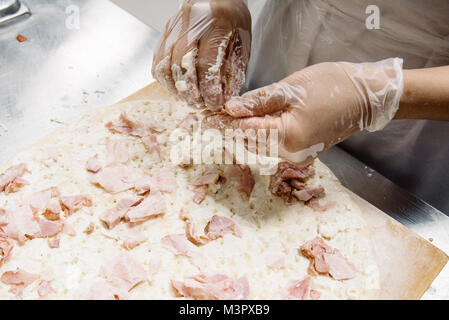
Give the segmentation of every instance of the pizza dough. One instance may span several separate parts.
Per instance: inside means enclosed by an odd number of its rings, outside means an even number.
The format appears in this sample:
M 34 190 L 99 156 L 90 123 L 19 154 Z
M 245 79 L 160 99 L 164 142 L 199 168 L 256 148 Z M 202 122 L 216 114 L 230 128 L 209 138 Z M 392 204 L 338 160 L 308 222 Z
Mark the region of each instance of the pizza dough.
M 90 195 L 93 206 L 85 206 L 64 219 L 77 233 L 61 232 L 51 238 L 36 238 L 15 244 L 11 257 L 0 268 L 0 275 L 8 271 L 22 270 L 40 277 L 23 289 L 21 296 L 26 299 L 46 298 L 51 299 L 101 298 L 113 283 L 108 269 L 119 256 L 131 258 L 145 274 L 128 292 L 112 296 L 116 298 L 149 299 L 172 299 L 177 297 L 170 280 L 181 280 L 199 274 L 224 274 L 233 279 L 245 277 L 249 283 L 249 299 L 279 299 L 284 297 L 285 290 L 292 282 L 302 280 L 308 275 L 310 261 L 297 250 L 306 242 L 318 236 L 340 252 L 357 270 L 355 278 L 347 280 L 336 280 L 328 275 L 312 275 L 313 288 L 320 292 L 320 299 L 360 299 L 375 298 L 379 291 L 379 272 L 368 230 L 359 210 L 334 175 L 317 159 L 312 166 L 317 170 L 307 183 L 324 187 L 325 195 L 320 201 L 337 203 L 325 212 L 315 211 L 301 202 L 292 206 L 286 206 L 283 200 L 269 192 L 270 177 L 261 175 L 256 165 L 250 166 L 256 183 L 249 199 L 239 191 L 238 181 L 228 178 L 225 184 L 211 187 L 205 200 L 199 205 L 192 201 L 195 183 L 207 169 L 225 167 L 212 165 L 194 165 L 189 168 L 182 168 L 169 162 L 169 156 L 172 145 L 169 136 L 184 118 L 193 110 L 181 102 L 163 101 L 134 101 L 106 107 L 85 115 L 58 130 L 34 146 L 18 154 L 0 170 L 4 172 L 10 166 L 25 162 L 29 171 L 22 177 L 29 182 L 17 192 L 9 194 L 0 193 L 0 208 L 7 209 L 24 202 L 31 193 L 57 186 L 62 195 Z M 126 148 L 128 156 L 123 158 L 120 166 L 134 169 L 137 174 L 169 172 L 176 180 L 173 192 L 161 192 L 166 204 L 165 214 L 155 216 L 134 226 L 134 230 L 144 237 L 144 241 L 132 249 L 124 247 L 124 236 L 118 231 L 123 229 L 124 220 L 110 230 L 100 220 L 100 216 L 123 198 L 137 196 L 134 189 L 112 194 L 90 181 L 91 174 L 86 169 L 86 162 L 96 154 L 103 165 L 107 165 L 107 139 L 113 139 Z M 185 234 L 185 223 L 180 217 L 181 210 L 192 217 L 196 232 L 200 234 L 213 215 L 231 218 L 241 231 L 241 237 L 228 233 L 195 249 L 195 259 L 174 253 L 160 242 L 166 235 Z M 117 120 L 124 111 L 130 119 L 152 119 L 167 129 L 156 135 L 161 149 L 162 162 L 151 157 L 141 138 L 112 132 L 105 127 L 106 122 Z M 0 298 L 13 299 L 17 296 L 10 291 L 11 286 L 0 281 Z M 52 287 L 49 293 L 42 296 L 38 292 L 43 280 Z M 51 248 L 49 242 L 59 239 L 59 248 Z

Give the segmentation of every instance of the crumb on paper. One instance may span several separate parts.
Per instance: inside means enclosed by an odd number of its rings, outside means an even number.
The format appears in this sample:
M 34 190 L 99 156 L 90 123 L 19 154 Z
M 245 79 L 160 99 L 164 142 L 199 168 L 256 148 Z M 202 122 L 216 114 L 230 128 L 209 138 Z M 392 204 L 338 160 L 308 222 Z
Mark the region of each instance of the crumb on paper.
M 432 237 L 428 239 L 430 242 L 433 242 L 434 240 Z
M 20 34 L 18 36 L 17 34 L 16 40 L 21 43 L 27 41 L 27 38 L 24 36 Z
M 60 124 L 66 124 L 64 122 L 54 119 L 50 119 L 50 122 L 52 122 Z

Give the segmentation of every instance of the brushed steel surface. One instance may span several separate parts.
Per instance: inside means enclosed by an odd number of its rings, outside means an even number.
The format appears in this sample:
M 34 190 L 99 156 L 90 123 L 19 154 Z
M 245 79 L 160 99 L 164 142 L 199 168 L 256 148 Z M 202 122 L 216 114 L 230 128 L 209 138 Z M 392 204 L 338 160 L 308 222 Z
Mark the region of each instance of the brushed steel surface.
M 150 72 L 154 47 L 159 36 L 158 32 L 150 28 L 107 0 L 27 0 L 26 2 L 33 14 L 28 19 L 17 19 L 0 28 L 0 163 L 4 162 L 17 152 L 48 134 L 61 124 L 73 117 L 93 108 L 114 103 L 148 84 L 153 80 Z M 73 4 L 79 8 L 80 28 L 72 30 L 66 27 L 66 21 L 72 11 L 66 12 Z M 18 34 L 24 35 L 28 40 L 20 43 L 15 39 Z
M 18 0 L 0 0 L 0 26 L 1 26 L 12 20 L 22 16 L 30 14 L 30 10 L 28 8 L 22 1 Z
M 145 86 L 153 80 L 150 71 L 154 47 L 160 34 L 106 0 L 26 0 L 33 14 L 29 18 L 10 21 L 6 26 L 0 26 L 0 163 L 4 163 L 17 152 L 40 139 L 68 120 L 89 110 L 94 111 L 96 107 L 114 103 Z M 334 172 L 344 185 L 425 238 L 434 237 L 436 245 L 448 252 L 448 218 L 424 202 L 415 198 L 337 147 L 320 157 Z M 442 275 L 432 285 L 430 297 L 449 298 L 449 277 Z M 66 28 L 67 8 L 74 5 L 80 9 L 80 29 Z M 16 41 L 17 34 L 23 34 L 28 40 L 22 43 Z

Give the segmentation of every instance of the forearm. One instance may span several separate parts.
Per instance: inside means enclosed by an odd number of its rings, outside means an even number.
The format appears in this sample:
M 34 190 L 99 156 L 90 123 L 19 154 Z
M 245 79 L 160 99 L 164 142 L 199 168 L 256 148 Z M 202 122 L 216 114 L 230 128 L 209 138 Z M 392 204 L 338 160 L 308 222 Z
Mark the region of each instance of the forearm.
M 408 70 L 404 70 L 404 91 L 400 101 L 399 109 L 394 119 L 421 119 L 449 121 L 449 66 L 444 67 Z

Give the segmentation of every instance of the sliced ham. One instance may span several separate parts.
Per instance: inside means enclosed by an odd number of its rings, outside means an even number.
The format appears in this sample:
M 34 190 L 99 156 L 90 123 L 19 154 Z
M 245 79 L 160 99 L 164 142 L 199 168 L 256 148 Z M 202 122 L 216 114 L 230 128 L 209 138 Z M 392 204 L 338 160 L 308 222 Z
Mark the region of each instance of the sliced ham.
M 18 178 L 13 179 L 5 188 L 4 190 L 5 194 L 9 194 L 18 192 L 23 186 L 28 185 L 28 181 L 22 178 L 18 177 Z
M 40 231 L 37 233 L 33 235 L 33 237 L 40 238 L 52 237 L 56 235 L 63 230 L 63 223 L 59 221 L 49 221 L 41 219 L 39 222 Z
M 33 213 L 29 205 L 21 206 L 7 211 L 7 224 L 2 227 L 4 232 L 8 237 L 22 242 L 37 235 L 41 233 L 41 228 L 38 219 L 34 217 Z
M 70 225 L 67 221 L 63 221 L 62 226 L 63 224 L 62 230 L 61 232 L 67 235 L 72 237 L 76 236 L 76 231 L 71 224 Z
M 239 178 L 240 182 L 240 184 L 239 191 L 245 193 L 249 199 L 255 184 L 255 181 L 250 168 L 249 166 L 233 165 L 229 165 L 226 169 L 226 174 L 230 176 L 230 177 L 234 177 Z
M 196 299 L 207 300 L 244 300 L 248 299 L 249 293 L 249 284 L 246 277 L 242 277 L 235 280 L 226 275 L 220 274 L 204 275 L 206 274 L 200 274 L 188 278 L 183 281 L 172 280 L 171 283 L 173 288 L 178 296 L 188 297 Z
M 138 231 L 136 227 L 126 223 L 127 224 L 122 224 L 118 229 L 118 237 L 123 241 L 122 246 L 126 249 L 130 250 L 133 249 L 139 245 L 147 240 L 147 237 L 142 233 Z
M 306 183 L 307 179 L 313 175 L 315 170 L 312 166 L 300 167 L 287 162 L 283 162 L 278 165 L 278 170 L 271 180 L 270 189 L 272 193 L 283 198 L 286 205 L 291 205 L 295 204 L 299 201 L 306 202 L 312 199 L 319 197 L 323 194 L 324 190 L 321 186 L 315 187 L 307 187 Z
M 109 138 L 110 137 L 106 138 L 106 161 L 107 165 L 124 163 L 128 161 L 129 157 L 126 140 L 125 142 L 124 140 Z M 98 172 L 99 170 L 95 171 Z
M 9 291 L 18 296 L 20 296 L 25 288 L 39 278 L 39 275 L 29 273 L 17 267 L 16 271 L 7 271 L 3 273 L 0 279 L 2 282 L 10 286 L 10 290 Z
M 48 242 L 49 247 L 52 248 L 59 248 L 60 242 L 60 240 L 56 238 L 53 238 L 48 241 Z
M 236 237 L 241 237 L 241 232 L 237 225 L 229 218 L 221 216 L 214 215 L 208 223 L 205 228 L 205 233 L 209 239 L 214 240 L 222 236 L 226 233 L 233 233 Z
M 267 254 L 265 257 L 265 261 L 268 267 L 271 268 L 275 269 L 279 269 L 285 266 L 285 261 L 286 255 L 282 253 L 274 253 L 270 254 Z
M 201 256 L 198 251 L 198 248 L 189 241 L 187 239 L 184 234 L 174 234 L 172 235 L 167 235 L 162 238 L 161 241 L 162 246 L 174 254 L 188 257 L 192 263 L 196 266 L 200 268 L 201 266 Z
M 102 165 L 98 157 L 98 154 L 94 155 L 95 156 L 90 157 L 86 163 L 86 170 L 92 173 L 96 173 L 100 171 L 102 169 Z
M 62 205 L 63 209 L 66 214 L 67 215 L 71 215 L 82 208 L 83 207 L 91 207 L 93 203 L 91 197 L 87 195 L 76 195 L 74 196 L 64 196 L 60 198 L 60 201 Z
M 308 178 L 313 175 L 315 171 L 313 167 L 312 166 L 300 167 L 288 162 L 283 162 L 278 165 L 278 173 L 283 180 L 294 179 L 299 179 L 303 180 Z
M 320 212 L 324 212 L 328 210 L 336 205 L 336 202 L 332 201 L 328 202 L 324 204 L 320 204 L 319 200 L 316 198 L 312 198 L 306 203 L 307 205 L 308 206 L 314 210 Z
M 147 276 L 145 270 L 142 264 L 134 259 L 130 255 L 126 253 L 122 253 L 110 261 L 108 261 L 103 265 L 101 269 L 101 273 L 105 276 L 106 280 L 115 287 L 122 288 L 128 291 L 130 290 L 140 283 L 147 280 Z
M 158 122 L 151 119 L 147 119 L 144 121 L 136 121 L 129 119 L 126 113 L 122 113 L 118 120 L 109 122 L 104 126 L 113 132 L 130 135 L 141 137 L 143 137 L 154 132 L 163 132 L 166 128 Z
M 93 283 L 89 290 L 85 293 L 81 293 L 78 297 L 78 299 L 85 300 L 130 300 L 131 296 L 127 290 L 123 288 L 114 286 L 104 280 L 100 280 Z
M 201 204 L 203 202 L 207 195 L 208 189 L 208 185 L 199 185 L 201 186 L 196 186 L 194 187 L 194 191 L 193 202 L 197 204 Z
M 217 169 L 213 169 L 205 172 L 199 180 L 195 184 L 195 186 L 208 185 L 220 183 L 225 183 L 226 181 L 223 171 Z
M 192 134 L 194 130 L 196 124 L 198 124 L 199 120 L 199 119 L 195 113 L 190 113 L 179 123 L 179 127 L 186 130 L 188 133 Z
M 165 170 L 160 171 L 154 171 L 147 174 L 138 179 L 135 184 L 134 188 L 138 194 L 144 194 L 150 191 L 153 192 L 165 192 L 170 193 L 176 190 L 177 184 L 176 180 L 171 171 Z
M 100 220 L 105 223 L 108 228 L 113 228 L 119 223 L 122 218 L 124 218 L 129 209 L 138 205 L 142 202 L 144 198 L 140 197 L 130 197 L 128 198 L 124 198 L 119 201 L 117 205 L 112 208 L 107 210 L 100 216 Z
M 21 163 L 19 164 L 8 168 L 5 172 L 0 175 L 0 192 L 4 192 L 7 194 L 16 192 L 22 187 L 27 184 L 27 181 L 22 178 L 21 177 L 28 171 L 25 163 Z
M 161 151 L 160 146 L 157 139 L 157 136 L 153 134 L 148 134 L 150 135 L 142 136 L 141 140 L 147 149 L 150 154 L 151 160 L 155 162 L 157 162 L 161 161 Z
M 298 179 L 290 179 L 288 184 L 287 182 L 287 186 L 288 185 L 295 189 L 300 190 L 304 189 L 306 186 L 306 184 L 302 181 Z M 285 181 L 284 183 L 286 183 Z
M 56 291 L 51 285 L 51 281 L 45 280 L 41 280 L 40 282 L 39 280 L 38 288 L 37 288 L 39 296 L 42 298 L 45 298 L 52 293 L 56 293 Z
M 4 263 L 8 261 L 11 256 L 13 248 L 14 248 L 14 242 L 6 237 L 2 236 L 0 236 L 0 266 Z
M 176 179 L 173 175 L 173 173 L 167 170 L 162 170 L 164 171 L 154 171 L 150 173 L 149 182 L 151 189 L 152 192 L 156 192 L 158 191 L 170 193 L 175 191 L 176 189 L 177 184 Z
M 321 195 L 322 195 L 324 191 L 323 187 L 320 186 L 316 188 L 306 188 L 298 190 L 298 189 L 293 190 L 292 193 L 298 200 L 306 202 L 313 198 L 317 198 Z
M 249 166 L 243 166 L 245 167 L 240 167 L 241 169 L 240 186 L 239 190 L 244 193 L 245 193 L 249 198 L 251 194 L 255 184 L 255 181 L 250 168 Z
M 306 276 L 303 280 L 299 281 L 295 281 L 291 282 L 285 290 L 284 299 L 287 300 L 317 300 L 321 297 L 319 291 L 312 289 L 312 279 L 310 276 Z
M 205 236 L 196 234 L 193 220 L 191 216 L 183 210 L 181 208 L 180 217 L 185 223 L 186 229 L 186 237 L 189 241 L 198 246 L 201 246 L 206 244 L 211 240 Z
M 149 218 L 163 214 L 166 212 L 166 205 L 164 197 L 159 193 L 154 193 L 156 194 L 151 194 L 144 199 L 140 204 L 128 210 L 125 215 L 126 220 L 132 223 L 141 222 L 149 219 Z
M 58 220 L 60 217 L 60 213 L 62 209 L 59 199 L 60 195 L 60 190 L 56 187 L 53 187 L 46 189 L 39 192 L 35 192 L 26 198 L 25 203 L 29 205 L 32 209 L 34 214 L 37 215 L 41 214 L 49 220 Z
M 327 274 L 338 280 L 344 280 L 354 278 L 356 274 L 356 271 L 353 265 L 342 255 L 338 249 L 335 249 L 326 244 L 322 238 L 316 236 L 316 238 L 305 243 L 300 249 L 302 254 L 306 257 L 310 259 L 312 271 L 322 274 Z
M 95 174 L 90 177 L 90 182 L 94 184 L 98 185 L 108 192 L 113 194 L 125 191 L 133 188 L 134 184 L 136 180 L 136 173 L 132 169 L 122 166 L 115 167 L 107 167 Z
M 135 123 L 129 119 L 125 113 L 122 113 L 119 118 L 118 120 L 106 123 L 106 128 L 113 132 L 118 133 L 130 135 L 135 135 L 135 131 L 137 130 L 136 125 L 136 123 Z

